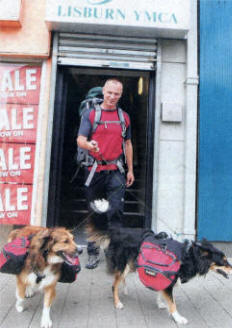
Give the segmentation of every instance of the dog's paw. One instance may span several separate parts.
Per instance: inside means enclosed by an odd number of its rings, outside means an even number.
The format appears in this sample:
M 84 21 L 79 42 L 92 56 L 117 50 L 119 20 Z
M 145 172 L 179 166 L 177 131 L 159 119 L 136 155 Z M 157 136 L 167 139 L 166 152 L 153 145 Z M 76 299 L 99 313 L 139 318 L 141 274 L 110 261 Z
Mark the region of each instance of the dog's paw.
M 30 298 L 34 296 L 35 294 L 35 293 L 33 289 L 34 288 L 32 288 L 29 286 L 28 285 L 26 289 L 25 296 L 26 298 Z
M 41 328 L 51 328 L 52 326 L 52 320 L 49 318 L 42 318 L 41 323 Z
M 16 302 L 16 310 L 20 313 L 24 311 L 24 308 L 22 304 L 17 304 Z
M 167 305 L 163 299 L 160 293 L 158 293 L 157 298 L 156 302 L 157 300 L 157 307 L 160 309 L 166 309 L 167 307 Z
M 158 301 L 157 302 L 157 307 L 160 309 L 166 309 L 167 307 L 166 303 L 164 301 L 160 300 Z
M 119 301 L 116 305 L 115 303 L 115 307 L 118 309 L 123 309 L 124 307 L 123 303 L 122 303 Z
M 179 324 L 187 324 L 188 322 L 188 320 L 184 317 L 180 315 L 180 314 L 176 311 L 172 313 L 172 316 L 175 322 Z

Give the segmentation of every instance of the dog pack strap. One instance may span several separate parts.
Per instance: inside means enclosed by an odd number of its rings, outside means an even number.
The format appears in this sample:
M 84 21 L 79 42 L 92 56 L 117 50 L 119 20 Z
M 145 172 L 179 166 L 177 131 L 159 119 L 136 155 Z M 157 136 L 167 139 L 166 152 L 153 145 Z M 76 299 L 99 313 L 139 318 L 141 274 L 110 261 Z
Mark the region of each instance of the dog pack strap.
M 101 108 L 99 104 L 97 102 L 95 105 L 95 116 L 93 124 L 92 132 L 93 134 L 96 130 L 98 125 L 99 125 L 101 117 Z
M 154 264 L 161 266 L 166 267 L 173 265 L 177 260 L 176 256 L 171 252 L 167 250 L 162 250 L 159 246 L 154 244 L 155 245 L 143 245 L 141 251 L 141 255 L 143 259 L 149 263 Z M 143 248 L 144 250 L 145 248 L 150 249 L 156 249 L 156 250 L 164 252 L 164 254 L 165 254 L 171 257 L 172 261 L 172 262 L 167 264 L 165 263 L 156 262 L 152 260 L 146 258 L 143 252 Z

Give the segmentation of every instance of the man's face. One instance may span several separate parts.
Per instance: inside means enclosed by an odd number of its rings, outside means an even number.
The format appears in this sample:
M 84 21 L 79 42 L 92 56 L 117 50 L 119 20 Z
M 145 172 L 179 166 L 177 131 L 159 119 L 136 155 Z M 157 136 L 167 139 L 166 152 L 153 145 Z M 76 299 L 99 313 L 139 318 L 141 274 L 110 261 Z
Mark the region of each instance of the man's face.
M 103 88 L 104 102 L 105 109 L 106 108 L 111 109 L 115 109 L 118 102 L 122 94 L 122 85 L 120 82 L 112 81 L 108 81 Z

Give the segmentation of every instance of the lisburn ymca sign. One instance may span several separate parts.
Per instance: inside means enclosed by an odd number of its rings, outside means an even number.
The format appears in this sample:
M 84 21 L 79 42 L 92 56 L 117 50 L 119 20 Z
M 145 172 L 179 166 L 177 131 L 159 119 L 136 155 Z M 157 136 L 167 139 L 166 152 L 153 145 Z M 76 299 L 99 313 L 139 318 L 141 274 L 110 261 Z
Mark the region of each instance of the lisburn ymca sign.
M 41 66 L 35 66 L 12 64 L 0 64 L 0 224 L 30 224 L 31 206 L 33 187 L 34 165 L 38 112 L 40 89 Z
M 135 0 L 131 1 L 119 0 L 68 0 L 64 1 L 56 0 L 47 0 L 46 20 L 52 28 L 60 29 L 67 28 L 70 23 L 74 29 L 76 24 L 85 24 L 98 26 L 101 25 L 130 27 L 150 29 L 177 30 L 187 31 L 189 28 L 190 0 Z

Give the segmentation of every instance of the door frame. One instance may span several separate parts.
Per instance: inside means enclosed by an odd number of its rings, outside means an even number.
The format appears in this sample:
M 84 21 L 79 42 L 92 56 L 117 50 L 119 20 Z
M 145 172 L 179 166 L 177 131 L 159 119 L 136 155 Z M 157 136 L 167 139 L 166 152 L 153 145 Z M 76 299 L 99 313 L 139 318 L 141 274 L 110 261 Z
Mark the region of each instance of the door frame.
M 47 226 L 54 226 L 58 224 L 59 210 L 59 206 L 57 206 L 61 190 L 62 148 L 64 133 L 63 134 L 64 126 L 64 116 L 66 105 L 65 91 L 67 91 L 67 86 L 65 82 L 65 69 L 68 66 L 63 66 L 57 66 L 57 70 L 55 86 L 54 106 L 53 113 L 53 122 L 51 144 L 51 150 L 49 170 L 50 173 L 49 178 L 48 192 L 47 213 Z M 156 73 L 155 71 L 149 71 L 149 90 L 148 99 L 147 118 L 146 141 L 146 157 L 145 194 L 144 227 L 147 228 L 151 228 L 152 224 L 153 187 L 154 147 L 155 123 L 155 111 L 156 97 L 155 93 Z M 89 70 L 89 67 L 85 68 Z M 111 70 L 115 72 L 115 69 Z
M 150 72 L 149 90 L 148 101 L 147 124 L 147 146 L 146 153 L 147 151 L 146 157 L 147 155 L 146 164 L 147 162 L 146 169 L 146 177 L 145 186 L 147 186 L 145 190 L 145 228 L 152 228 L 152 218 L 153 196 L 153 192 L 154 188 L 153 184 L 155 180 L 153 177 L 154 172 L 153 167 L 154 169 L 154 147 L 155 127 L 155 123 L 156 101 L 156 71 Z M 153 160 L 149 160 L 150 157 Z M 148 205 L 151 204 L 151 206 Z

